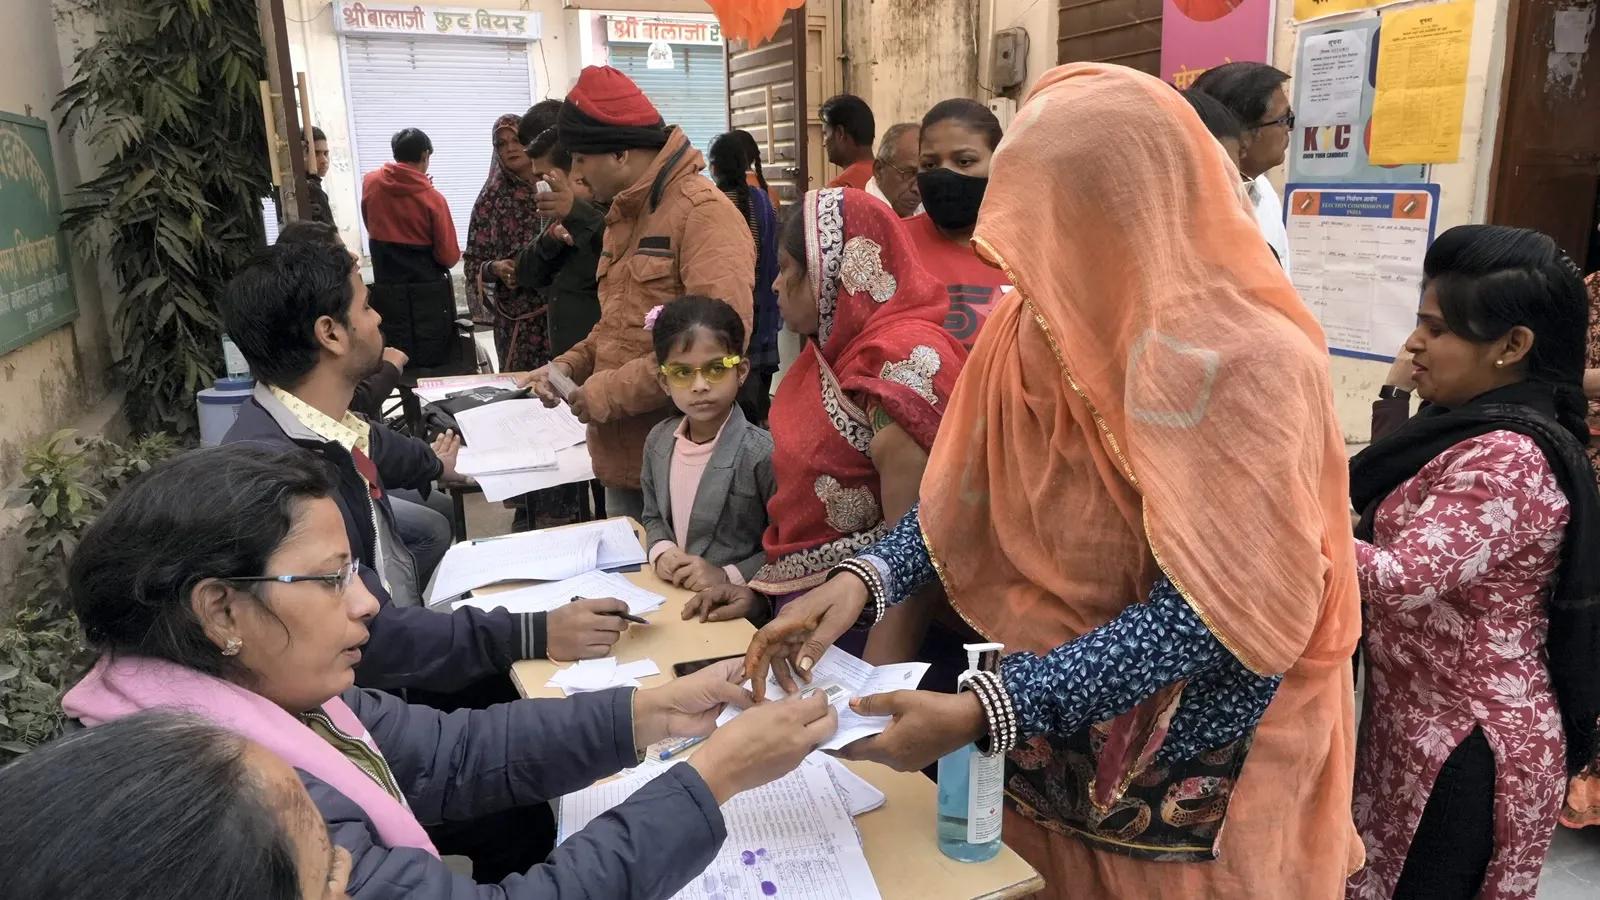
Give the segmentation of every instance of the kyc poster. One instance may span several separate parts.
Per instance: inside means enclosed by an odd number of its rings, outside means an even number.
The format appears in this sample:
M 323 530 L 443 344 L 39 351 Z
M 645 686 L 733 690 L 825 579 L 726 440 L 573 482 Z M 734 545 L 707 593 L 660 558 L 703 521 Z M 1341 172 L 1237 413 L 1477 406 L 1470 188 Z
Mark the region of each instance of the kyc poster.
M 1273 0 L 1163 0 L 1161 48 L 1161 77 L 1181 89 L 1186 89 L 1205 70 L 1230 61 L 1270 62 L 1271 56 L 1272 20 Z
M 1380 19 L 1373 17 L 1346 23 L 1302 29 L 1291 85 L 1297 118 L 1290 145 L 1288 181 L 1362 184 L 1427 182 L 1426 165 L 1377 166 L 1368 160 L 1372 134 L 1371 122 L 1379 60 Z
M 1437 222 L 1438 185 L 1372 185 L 1286 184 L 1286 217 L 1294 287 L 1320 320 L 1332 353 L 1389 362 L 1413 330 L 1423 275 L 1423 261 Z

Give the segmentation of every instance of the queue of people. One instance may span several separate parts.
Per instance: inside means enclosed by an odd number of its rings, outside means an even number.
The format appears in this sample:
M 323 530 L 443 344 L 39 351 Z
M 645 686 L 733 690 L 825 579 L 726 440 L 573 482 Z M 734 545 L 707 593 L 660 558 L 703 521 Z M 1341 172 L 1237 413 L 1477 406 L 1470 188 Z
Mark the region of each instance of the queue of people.
M 1005 841 L 1045 877 L 1045 897 L 1532 897 L 1558 818 L 1576 826 L 1600 819 L 1600 510 L 1586 397 L 1600 394 L 1600 347 L 1581 273 L 1548 237 L 1525 229 L 1467 225 L 1441 233 L 1426 258 L 1417 322 L 1362 453 L 1347 459 L 1320 325 L 1293 289 L 1270 183 L 1293 121 L 1281 71 L 1239 62 L 1206 73 L 1187 94 L 1118 65 L 1065 65 L 1042 76 L 1007 133 L 982 103 L 952 98 L 877 137 L 870 106 L 846 94 L 822 104 L 827 153 L 845 174 L 778 207 L 749 134 L 730 131 L 701 155 L 622 72 L 590 67 L 566 98 L 492 123 L 495 158 L 474 212 L 464 255 L 474 318 L 493 325 L 501 359 L 548 405 L 566 403 L 584 424 L 609 513 L 640 520 L 653 573 L 692 594 L 683 618 L 758 625 L 747 655 L 649 689 L 617 689 L 556 700 L 516 700 L 506 673 L 514 659 L 604 657 L 628 629 L 619 600 L 581 600 L 547 615 L 422 608 L 424 575 L 392 494 L 450 475 L 459 441 L 448 432 L 430 444 L 374 425 L 355 401 L 386 366 L 383 325 L 353 256 L 329 229 L 282 240 L 242 268 L 221 299 L 224 320 L 260 383 L 223 447 L 189 452 L 138 479 L 115 498 L 73 553 L 69 592 L 99 661 L 62 703 L 78 732 L 0 772 L 0 787 L 39 812 L 25 824 L 0 803 L 0 849 L 31 841 L 38 863 L 0 872 L 0 895 L 52 897 L 78 843 L 58 833 L 78 815 L 142 824 L 140 839 L 104 858 L 88 884 L 184 884 L 194 897 L 669 898 L 708 864 L 727 834 L 720 804 L 793 769 L 837 724 L 823 696 L 765 699 L 767 673 L 792 693 L 831 645 L 876 662 L 932 662 L 923 687 L 851 701 L 889 726 L 841 753 L 909 772 L 968 744 L 1007 755 Z M 425 233 L 427 136 L 403 132 L 363 208 L 404 207 L 416 228 L 373 241 L 415 277 L 443 266 L 444 228 Z M 546 800 L 638 763 L 647 745 L 668 737 L 708 737 L 691 758 L 554 848 Z M 1004 643 L 1000 669 L 954 683 L 962 641 Z M 804 340 L 766 407 L 780 327 Z M 239 840 L 190 857 L 173 849 L 218 822 Z M 728 704 L 752 708 L 720 729 L 713 722 Z M 470 877 L 443 864 L 450 853 L 472 860 Z

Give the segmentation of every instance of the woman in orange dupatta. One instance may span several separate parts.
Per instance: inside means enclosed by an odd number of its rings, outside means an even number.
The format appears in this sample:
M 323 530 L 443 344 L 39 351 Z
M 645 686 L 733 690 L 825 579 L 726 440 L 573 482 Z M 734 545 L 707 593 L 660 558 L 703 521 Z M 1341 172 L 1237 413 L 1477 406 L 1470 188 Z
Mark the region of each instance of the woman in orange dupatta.
M 974 679 L 956 696 L 909 690 L 864 699 L 856 711 L 896 717 L 882 734 L 847 747 L 847 754 L 914 770 L 970 741 L 1008 754 L 1005 841 L 1045 875 L 1050 897 L 1338 898 L 1363 855 L 1350 813 L 1354 733 L 1350 659 L 1360 628 L 1343 440 L 1334 417 L 1323 335 L 1277 265 L 1243 203 L 1237 172 L 1180 95 L 1156 79 L 1115 66 L 1070 65 L 1044 75 L 997 153 L 974 240 L 981 255 L 1005 270 L 1016 289 L 994 311 L 954 392 L 922 484 L 920 505 L 886 538 L 760 630 L 746 660 L 758 686 L 769 667 L 787 687 L 846 629 L 868 625 L 936 569 L 954 609 L 980 634 L 1008 645 L 998 675 Z

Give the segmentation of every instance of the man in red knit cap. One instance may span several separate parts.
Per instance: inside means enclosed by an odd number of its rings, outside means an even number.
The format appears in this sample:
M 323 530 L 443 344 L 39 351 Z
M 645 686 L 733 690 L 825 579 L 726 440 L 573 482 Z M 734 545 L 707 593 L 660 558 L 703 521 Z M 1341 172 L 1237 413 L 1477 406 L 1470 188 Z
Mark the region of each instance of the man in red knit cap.
M 564 102 L 557 123 L 560 140 L 572 157 L 572 175 L 588 183 L 596 201 L 610 204 L 598 270 L 601 319 L 585 339 L 527 380 L 539 396 L 552 406 L 559 400 L 547 377 L 552 366 L 582 386 L 567 398 L 575 414 L 588 425 L 588 445 L 597 477 L 606 488 L 608 515 L 642 516 L 643 499 L 640 489 L 644 442 L 652 427 L 673 412 L 671 402 L 661 387 L 646 316 L 654 308 L 691 293 L 724 300 L 738 312 L 750 333 L 755 262 L 749 227 L 736 208 L 709 179 L 700 176 L 706 162 L 680 129 L 664 124 L 658 111 L 629 77 L 611 67 L 587 67 Z

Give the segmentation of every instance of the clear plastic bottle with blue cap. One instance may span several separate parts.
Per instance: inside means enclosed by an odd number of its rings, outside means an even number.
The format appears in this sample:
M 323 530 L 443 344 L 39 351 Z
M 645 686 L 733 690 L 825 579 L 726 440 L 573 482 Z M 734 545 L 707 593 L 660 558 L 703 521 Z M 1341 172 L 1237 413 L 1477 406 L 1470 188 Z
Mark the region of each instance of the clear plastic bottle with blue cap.
M 948 857 L 965 862 L 981 862 L 993 858 L 1001 848 L 1004 766 L 1004 754 L 985 755 L 972 743 L 940 758 L 938 765 L 937 841 L 940 850 Z M 958 678 L 958 686 L 981 671 L 996 672 L 1003 645 L 998 643 L 965 644 L 970 667 Z

